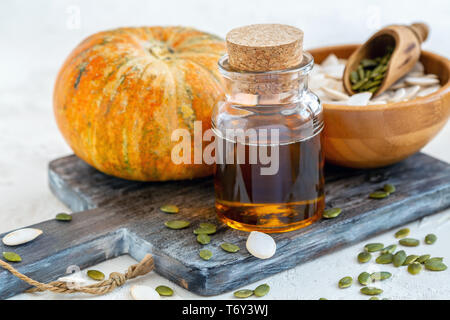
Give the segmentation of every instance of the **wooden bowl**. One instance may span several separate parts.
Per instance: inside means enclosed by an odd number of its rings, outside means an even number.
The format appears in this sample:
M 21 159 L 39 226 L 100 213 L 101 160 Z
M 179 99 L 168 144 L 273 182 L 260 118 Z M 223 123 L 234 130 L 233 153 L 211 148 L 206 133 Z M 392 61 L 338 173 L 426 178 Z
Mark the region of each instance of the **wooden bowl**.
M 360 106 L 353 106 L 330 104 L 324 103 L 324 145 L 325 157 L 328 162 L 343 166 L 357 168 L 372 168 L 386 166 L 399 161 L 417 152 L 427 144 L 445 126 L 450 114 L 450 61 L 446 58 L 430 52 L 422 51 L 420 60 L 424 65 L 426 73 L 433 73 L 438 75 L 443 87 L 430 95 L 404 102 L 390 103 L 380 105 Z M 338 45 L 308 50 L 313 56 L 316 63 L 321 63 L 329 54 L 333 53 L 339 58 L 348 58 L 359 45 Z

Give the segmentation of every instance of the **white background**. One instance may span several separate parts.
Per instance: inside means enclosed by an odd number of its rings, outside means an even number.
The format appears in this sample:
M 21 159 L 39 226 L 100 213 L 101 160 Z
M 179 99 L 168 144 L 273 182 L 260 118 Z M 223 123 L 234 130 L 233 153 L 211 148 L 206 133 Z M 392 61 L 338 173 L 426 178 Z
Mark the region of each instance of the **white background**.
M 0 156 L 0 233 L 54 217 L 56 212 L 67 210 L 48 190 L 46 170 L 49 160 L 71 153 L 55 126 L 52 111 L 52 92 L 55 76 L 65 57 L 83 38 L 97 31 L 122 26 L 159 25 L 187 25 L 225 37 L 227 31 L 237 26 L 255 23 L 283 23 L 297 26 L 305 32 L 305 49 L 325 45 L 363 42 L 376 29 L 386 24 L 424 21 L 430 24 L 431 32 L 429 39 L 422 47 L 450 57 L 450 4 L 449 0 L 405 1 L 321 1 L 287 0 L 231 1 L 204 0 L 112 1 L 42 1 L 10 1 L 2 0 L 0 4 Z M 355 288 L 340 290 L 336 288 L 336 281 L 349 273 L 355 277 L 363 270 L 353 259 L 361 248 L 362 244 L 326 256 L 265 280 L 273 287 L 269 298 L 314 299 L 324 296 L 329 298 L 364 299 Z M 424 273 L 416 277 L 409 276 L 405 271 L 386 267 L 395 277 L 382 285 L 386 288 L 386 297 L 397 299 L 405 298 L 450 299 L 450 270 L 440 273 Z M 407 250 L 411 252 L 424 250 L 450 259 L 449 243 L 450 239 L 449 211 L 430 217 L 420 224 L 416 222 L 411 226 L 419 238 L 431 230 L 439 235 L 438 245 L 421 249 Z M 450 126 L 448 126 L 423 150 L 450 163 Z M 133 260 L 126 256 L 104 263 L 97 267 L 105 272 L 125 270 Z M 154 286 L 168 282 L 153 273 L 133 283 L 146 283 Z M 105 298 L 129 298 L 128 286 Z M 198 298 L 170 283 L 180 298 Z M 59 295 L 21 295 L 20 298 L 61 298 Z M 373 240 L 393 242 L 392 231 Z M 232 294 L 225 294 L 218 298 L 231 298 Z

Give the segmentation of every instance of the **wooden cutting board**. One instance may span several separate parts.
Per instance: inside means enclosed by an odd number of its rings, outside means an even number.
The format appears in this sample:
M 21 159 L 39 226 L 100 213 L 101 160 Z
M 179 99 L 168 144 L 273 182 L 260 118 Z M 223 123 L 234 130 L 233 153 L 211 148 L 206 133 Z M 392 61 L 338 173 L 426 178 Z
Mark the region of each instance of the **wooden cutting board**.
M 23 262 L 14 265 L 21 272 L 41 282 L 49 282 L 65 274 L 67 267 L 74 265 L 84 268 L 119 255 L 128 254 L 139 261 L 147 253 L 154 255 L 156 272 L 190 291 L 202 295 L 217 295 L 288 269 L 324 254 L 363 240 L 385 231 L 450 207 L 450 165 L 419 153 L 396 165 L 376 170 L 354 170 L 330 166 L 326 166 L 326 207 L 340 207 L 344 211 L 338 218 L 320 221 L 304 229 L 287 233 L 273 235 L 277 243 L 277 253 L 269 260 L 260 260 L 250 255 L 245 248 L 247 233 L 231 229 L 217 222 L 215 217 L 213 184 L 210 178 L 188 181 L 153 183 L 131 182 L 104 175 L 86 164 L 75 156 L 69 156 L 52 161 L 49 166 L 49 186 L 56 196 L 75 212 L 70 223 L 49 220 L 32 226 L 43 230 L 44 234 L 32 242 L 13 248 L 0 244 L 0 251 L 14 251 L 22 256 Z M 29 286 L 5 270 L 0 269 L 0 298 L 6 298 L 24 291 Z M 203 246 L 197 243 L 192 231 L 201 222 L 215 222 L 220 225 L 210 244 Z M 384 185 L 387 181 L 397 186 L 397 191 L 386 199 L 379 200 L 369 199 L 368 194 Z M 164 226 L 164 221 L 181 217 L 192 222 L 191 227 L 183 230 L 170 230 Z M 224 241 L 236 243 L 241 249 L 237 254 L 225 253 L 219 246 Z M 160 212 L 159 207 L 168 203 L 178 205 L 181 209 L 177 215 L 170 215 Z M 202 247 L 213 251 L 213 258 L 207 262 L 199 258 L 198 252 Z

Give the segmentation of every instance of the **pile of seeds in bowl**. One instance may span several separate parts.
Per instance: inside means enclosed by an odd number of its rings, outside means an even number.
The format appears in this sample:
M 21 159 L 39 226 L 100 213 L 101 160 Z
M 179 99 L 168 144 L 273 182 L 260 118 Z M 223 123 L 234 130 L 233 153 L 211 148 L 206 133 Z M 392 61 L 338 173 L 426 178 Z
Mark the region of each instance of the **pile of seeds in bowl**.
M 312 91 L 318 95 L 322 102 L 330 104 L 339 104 L 356 106 L 375 105 L 405 101 L 419 97 L 423 97 L 433 93 L 441 88 L 440 82 L 437 75 L 433 74 L 425 74 L 423 63 L 418 62 L 409 73 L 400 79 L 384 92 L 372 99 L 373 94 L 370 87 L 364 92 L 360 92 L 350 96 L 345 91 L 342 80 L 345 68 L 346 60 L 337 58 L 334 54 L 330 54 L 321 64 L 316 64 L 313 69 L 310 76 L 309 86 Z M 370 61 L 365 62 L 370 64 Z

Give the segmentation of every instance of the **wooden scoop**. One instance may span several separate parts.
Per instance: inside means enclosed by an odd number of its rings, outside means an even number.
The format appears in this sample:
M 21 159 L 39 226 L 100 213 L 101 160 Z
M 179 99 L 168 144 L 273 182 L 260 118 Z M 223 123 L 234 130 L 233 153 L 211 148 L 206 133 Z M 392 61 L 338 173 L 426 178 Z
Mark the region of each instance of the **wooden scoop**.
M 347 61 L 343 80 L 345 90 L 351 95 L 355 94 L 351 87 L 350 73 L 357 69 L 362 59 L 367 58 L 372 59 L 383 56 L 389 46 L 394 48 L 383 80 L 379 88 L 374 94 L 374 96 L 379 95 L 399 79 L 409 72 L 417 62 L 421 53 L 421 43 L 426 40 L 429 32 L 428 26 L 423 23 L 414 23 L 410 26 L 404 25 L 390 25 L 378 31 L 351 55 Z

